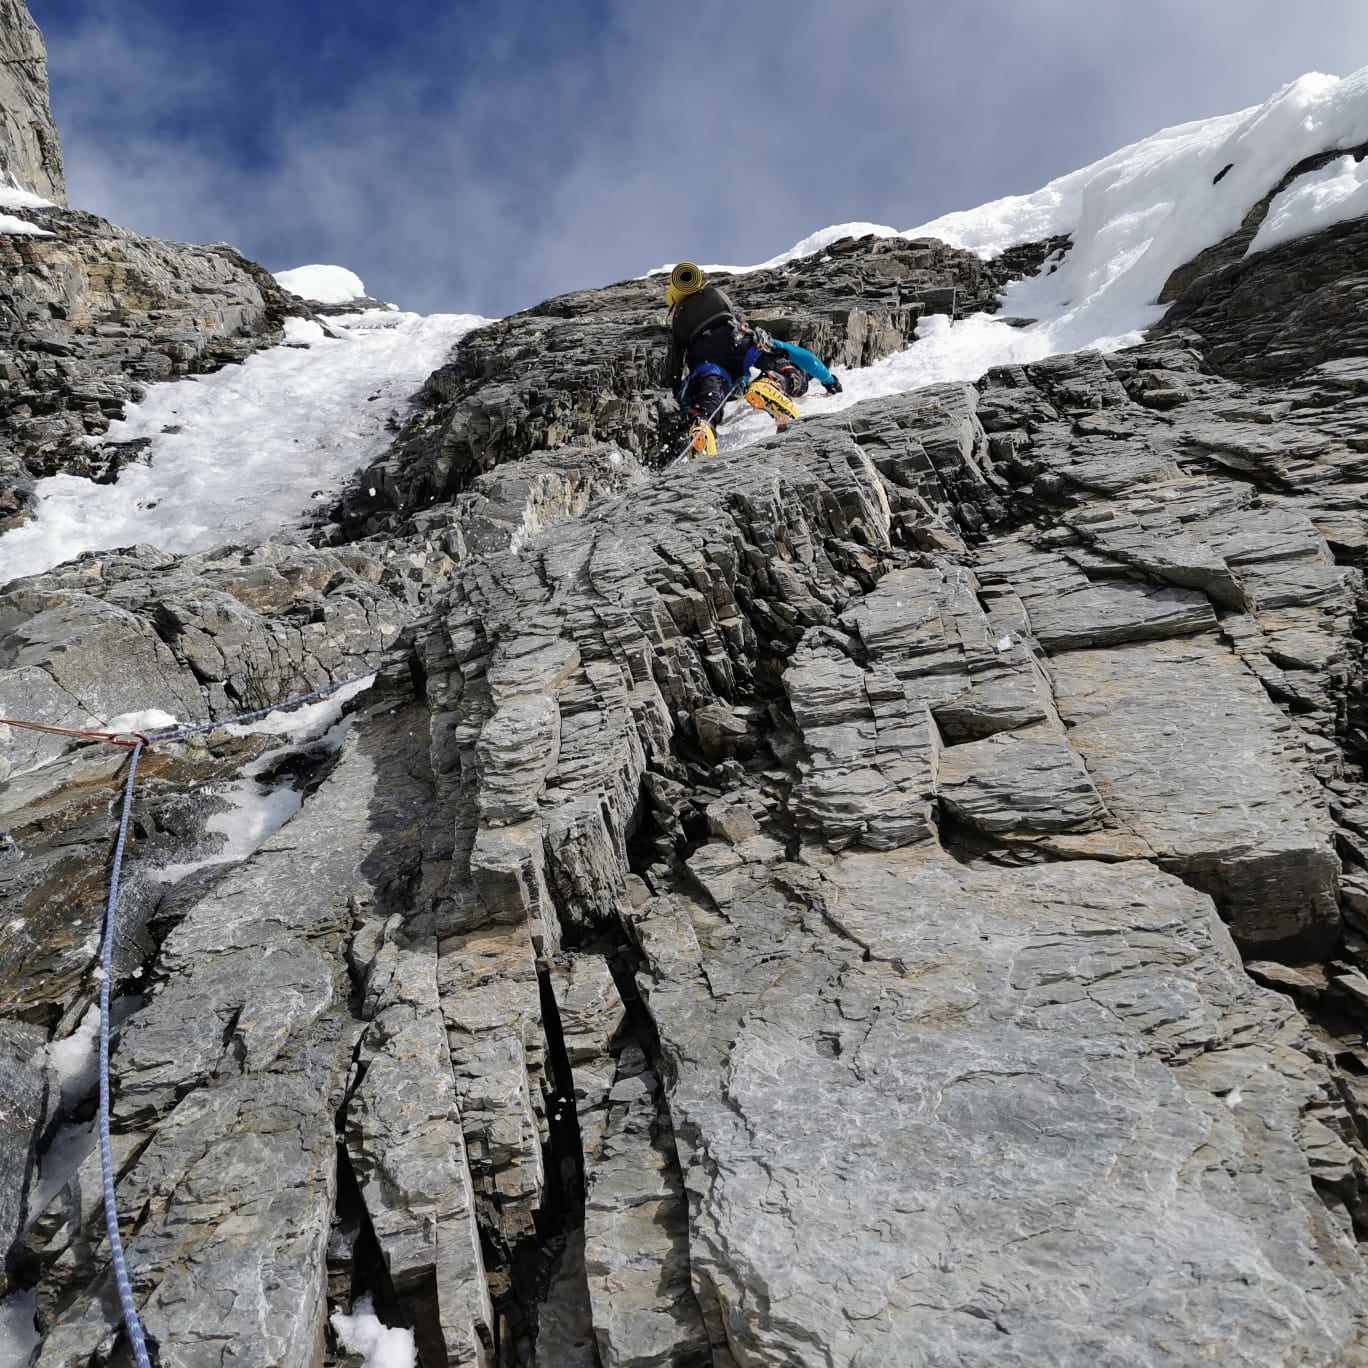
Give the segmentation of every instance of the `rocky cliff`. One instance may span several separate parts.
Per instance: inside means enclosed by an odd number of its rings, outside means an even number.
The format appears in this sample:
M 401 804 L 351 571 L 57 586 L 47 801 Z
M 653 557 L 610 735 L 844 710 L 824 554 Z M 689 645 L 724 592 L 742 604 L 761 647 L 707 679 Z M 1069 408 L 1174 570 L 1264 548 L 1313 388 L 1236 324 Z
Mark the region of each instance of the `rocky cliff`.
M 81 211 L 53 207 L 12 211 L 40 231 L 30 234 L 0 234 L 0 529 L 27 518 L 35 479 L 58 471 L 105 480 L 115 479 L 120 466 L 143 455 L 138 446 L 99 441 L 130 400 L 139 399 L 148 383 L 218 369 L 280 339 L 286 315 L 310 315 L 309 306 L 280 288 L 266 271 L 225 244 L 202 247 L 148 239 Z
M 42 36 L 22 0 L 0 0 L 0 174 L 8 184 L 20 186 L 56 203 L 65 203 L 66 196 L 59 140 L 48 103 L 46 50 Z
M 394 443 L 310 546 L 233 547 L 185 558 L 142 548 L 89 555 L 0 592 L 0 715 L 79 727 L 154 708 L 187 719 L 224 718 L 374 671 L 368 687 L 294 732 L 237 728 L 154 745 L 140 763 L 116 952 L 113 1135 L 118 1203 L 134 1294 L 158 1364 L 352 1364 L 328 1317 L 365 1293 L 387 1324 L 411 1326 L 420 1364 L 580 1366 L 1366 1364 L 1368 809 L 1363 782 L 1368 359 L 1358 285 L 1368 228 L 1359 220 L 1245 260 L 1214 256 L 1176 283 L 1168 318 L 1141 347 L 1075 354 L 861 404 L 718 460 L 662 470 L 657 285 L 638 281 L 565 297 L 471 335 L 428 383 Z M 32 1294 L 39 1366 L 127 1363 L 105 1238 L 84 1060 L 124 752 L 8 728 L 0 793 L 0 1223 L 9 1292 Z M 758 316 L 852 368 L 908 343 L 923 312 L 974 311 L 1060 243 L 988 265 L 937 243 L 864 240 L 734 283 Z M 248 792 L 294 813 L 244 855 L 234 819 Z M 132 377 L 154 345 L 139 319 L 113 372 Z M 60 239 L 23 238 L 34 276 L 68 249 Z M 73 312 L 121 296 L 77 283 Z

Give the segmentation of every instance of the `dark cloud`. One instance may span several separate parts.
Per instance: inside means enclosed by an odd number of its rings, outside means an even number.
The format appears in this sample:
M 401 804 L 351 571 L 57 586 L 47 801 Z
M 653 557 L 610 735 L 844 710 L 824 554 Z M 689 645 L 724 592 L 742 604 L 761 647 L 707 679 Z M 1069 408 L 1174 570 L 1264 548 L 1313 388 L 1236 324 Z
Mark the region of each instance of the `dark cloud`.
M 1166 126 L 1247 107 L 1308 69 L 1346 75 L 1368 49 L 1368 7 L 1360 0 L 1148 0 L 1145 5 L 1078 0 L 795 0 L 769 11 L 710 0 L 682 9 L 607 3 L 424 6 L 421 34 L 407 0 L 393 0 L 389 30 L 358 0 L 335 0 L 327 28 L 278 33 L 272 48 L 249 23 L 221 43 L 176 21 L 181 8 L 142 0 L 137 23 L 112 22 L 67 0 L 49 25 L 40 0 L 31 7 L 46 35 L 72 202 L 145 232 L 191 240 L 228 240 L 274 270 L 321 260 L 353 268 L 373 292 L 418 310 L 508 312 L 560 291 L 621 278 L 679 258 L 739 263 L 767 259 L 823 225 L 857 219 L 905 227 L 1006 194 L 1025 192 Z M 362 51 L 346 18 L 352 9 L 370 25 Z

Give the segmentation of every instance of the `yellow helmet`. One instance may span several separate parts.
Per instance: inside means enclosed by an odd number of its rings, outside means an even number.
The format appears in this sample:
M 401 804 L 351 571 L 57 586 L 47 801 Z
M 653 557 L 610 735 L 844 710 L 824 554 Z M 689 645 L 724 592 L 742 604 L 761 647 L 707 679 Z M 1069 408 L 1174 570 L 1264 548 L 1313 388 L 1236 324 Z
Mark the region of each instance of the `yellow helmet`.
M 702 270 L 692 262 L 680 262 L 671 271 L 666 291 L 666 303 L 669 310 L 675 309 L 684 297 L 702 290 L 705 283 Z

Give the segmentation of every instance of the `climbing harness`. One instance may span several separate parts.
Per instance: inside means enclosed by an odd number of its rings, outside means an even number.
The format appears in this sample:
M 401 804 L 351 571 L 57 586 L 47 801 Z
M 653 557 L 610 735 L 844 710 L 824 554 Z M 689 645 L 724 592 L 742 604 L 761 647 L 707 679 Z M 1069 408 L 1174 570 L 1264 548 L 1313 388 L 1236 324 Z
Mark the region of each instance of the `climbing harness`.
M 143 750 L 158 742 L 170 741 L 259 718 L 324 696 L 370 677 L 369 671 L 276 704 L 226 719 L 146 734 L 80 730 L 11 719 L 0 719 L 0 724 L 81 738 L 97 739 L 131 749 L 104 917 L 99 999 L 99 1095 L 97 1123 L 105 1222 L 111 1253 L 111 1260 L 124 1326 L 137 1368 L 152 1368 L 133 1294 L 118 1225 L 110 1128 L 110 1004 L 113 975 L 113 953 L 122 862 L 130 824 L 138 763 Z

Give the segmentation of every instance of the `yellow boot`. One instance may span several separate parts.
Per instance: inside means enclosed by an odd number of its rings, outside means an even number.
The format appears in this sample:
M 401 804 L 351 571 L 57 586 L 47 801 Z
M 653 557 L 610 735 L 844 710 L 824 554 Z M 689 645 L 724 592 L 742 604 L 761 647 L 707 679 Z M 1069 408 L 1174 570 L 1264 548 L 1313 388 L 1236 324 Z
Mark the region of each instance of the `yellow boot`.
M 713 427 L 706 420 L 699 419 L 690 427 L 690 443 L 687 454 L 688 459 L 693 460 L 700 456 L 715 456 L 717 452 L 715 433 Z
M 777 426 L 781 426 L 799 417 L 799 411 L 788 396 L 770 380 L 762 377 L 751 382 L 744 390 L 743 396 L 748 404 L 757 409 L 769 413 L 775 420 Z

